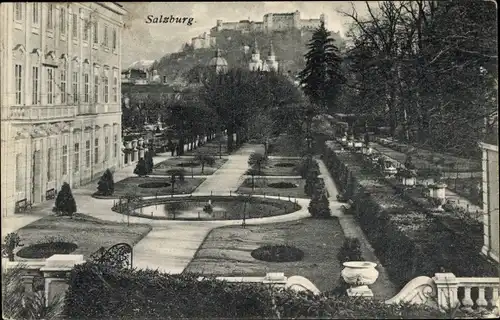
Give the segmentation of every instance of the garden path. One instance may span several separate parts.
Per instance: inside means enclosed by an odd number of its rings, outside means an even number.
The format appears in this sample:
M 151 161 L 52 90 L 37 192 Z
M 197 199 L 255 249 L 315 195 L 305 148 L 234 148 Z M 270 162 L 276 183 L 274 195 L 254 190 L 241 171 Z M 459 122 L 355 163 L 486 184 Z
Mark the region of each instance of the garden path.
M 482 212 L 482 208 L 474 204 L 469 200 L 463 196 L 459 195 L 448 188 L 446 188 L 446 199 L 452 200 L 456 206 L 460 207 L 471 212 Z M 387 156 L 393 160 L 396 164 L 402 166 L 406 158 L 406 154 L 397 151 L 381 145 L 376 143 L 371 143 L 372 147 L 379 152 Z M 443 173 L 446 177 L 453 178 L 457 177 L 459 178 L 482 177 L 482 172 L 459 172 L 458 174 L 453 172 L 448 172 L 448 174 Z M 427 160 L 417 159 L 414 161 L 415 165 L 417 161 L 422 163 L 426 163 L 429 168 L 430 164 Z
M 377 269 L 379 272 L 379 277 L 373 286 L 370 286 L 376 298 L 389 299 L 398 293 L 394 284 L 390 281 L 386 271 L 376 256 L 374 250 L 360 227 L 352 215 L 343 215 L 341 206 L 346 205 L 341 203 L 335 199 L 339 193 L 332 177 L 323 161 L 319 159 L 316 159 L 319 165 L 320 173 L 319 177 L 323 178 L 327 190 L 329 194 L 330 210 L 331 208 L 332 215 L 337 216 L 340 224 L 346 237 L 355 237 L 359 239 L 361 243 L 361 249 L 363 258 L 369 261 L 377 263 Z

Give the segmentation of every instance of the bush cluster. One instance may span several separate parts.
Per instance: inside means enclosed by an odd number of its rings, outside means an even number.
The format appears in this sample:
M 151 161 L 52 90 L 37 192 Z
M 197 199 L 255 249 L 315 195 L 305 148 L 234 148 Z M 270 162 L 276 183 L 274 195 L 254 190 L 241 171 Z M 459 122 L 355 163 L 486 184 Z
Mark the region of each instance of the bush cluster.
M 423 318 L 444 317 L 437 311 L 424 306 L 408 305 L 388 305 L 378 300 L 339 297 L 329 293 L 314 295 L 312 293 L 274 288 L 259 284 L 229 283 L 211 278 L 207 278 L 202 281 L 197 281 L 197 275 L 191 274 L 172 275 L 149 270 L 116 269 L 87 262 L 74 268 L 71 274 L 66 298 L 65 313 L 69 319 L 170 319 L 193 318 L 304 318 L 354 319 L 393 318 Z
M 97 190 L 98 188 L 98 193 L 101 195 L 108 196 L 112 195 L 114 191 L 114 183 L 113 174 L 110 169 L 107 169 L 99 180 Z
M 340 249 L 337 255 L 338 260 L 341 264 L 345 262 L 352 261 L 363 261 L 361 249 L 361 244 L 358 238 L 346 237 L 341 248 Z

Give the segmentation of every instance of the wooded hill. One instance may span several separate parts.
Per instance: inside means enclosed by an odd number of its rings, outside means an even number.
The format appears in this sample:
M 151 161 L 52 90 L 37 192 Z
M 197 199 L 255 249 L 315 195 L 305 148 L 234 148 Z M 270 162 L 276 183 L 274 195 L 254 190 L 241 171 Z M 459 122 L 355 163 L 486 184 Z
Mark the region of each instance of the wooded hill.
M 291 30 L 283 32 L 275 32 L 271 34 L 257 33 L 243 33 L 232 30 L 224 30 L 219 32 L 215 35 L 217 45 L 216 47 L 221 49 L 224 57 L 227 61 L 230 68 L 235 67 L 247 67 L 251 54 L 255 40 L 256 40 L 261 53 L 261 59 L 266 59 L 268 55 L 270 43 L 272 39 L 277 62 L 278 60 L 280 70 L 286 73 L 290 71 L 295 74 L 304 67 L 304 55 L 307 50 L 306 46 L 312 35 L 312 31 L 305 31 Z M 194 50 L 190 45 L 186 45 L 182 51 L 166 55 L 160 59 L 157 69 L 160 74 L 166 75 L 169 82 L 178 80 L 183 77 L 189 70 L 196 66 L 201 65 L 205 66 L 214 56 L 215 52 L 215 48 Z M 343 39 L 332 33 L 337 45 L 341 50 L 344 46 Z M 246 56 L 243 47 L 246 45 L 250 47 Z

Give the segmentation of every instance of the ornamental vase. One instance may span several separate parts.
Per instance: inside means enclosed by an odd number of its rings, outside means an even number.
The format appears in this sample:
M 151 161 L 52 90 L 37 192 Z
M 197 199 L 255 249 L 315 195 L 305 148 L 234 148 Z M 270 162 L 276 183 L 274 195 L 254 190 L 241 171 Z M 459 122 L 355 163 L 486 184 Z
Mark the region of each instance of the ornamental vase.
M 365 261 L 350 261 L 348 262 L 344 262 L 343 265 L 345 268 L 341 271 L 341 275 L 345 282 L 351 286 L 351 287 L 355 287 L 371 285 L 378 279 L 379 273 L 375 268 L 377 265 L 376 263 Z

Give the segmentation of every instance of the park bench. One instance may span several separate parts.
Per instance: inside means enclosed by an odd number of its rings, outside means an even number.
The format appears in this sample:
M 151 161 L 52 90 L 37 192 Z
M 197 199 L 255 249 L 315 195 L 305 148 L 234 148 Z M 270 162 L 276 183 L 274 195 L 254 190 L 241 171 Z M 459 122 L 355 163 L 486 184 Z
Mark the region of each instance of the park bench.
M 31 209 L 32 209 L 32 204 L 27 199 L 23 199 L 18 201 L 15 203 L 15 211 L 16 213 L 25 212 L 28 208 Z
M 46 191 L 46 200 L 50 200 L 55 199 L 56 193 L 55 189 L 53 188 Z

